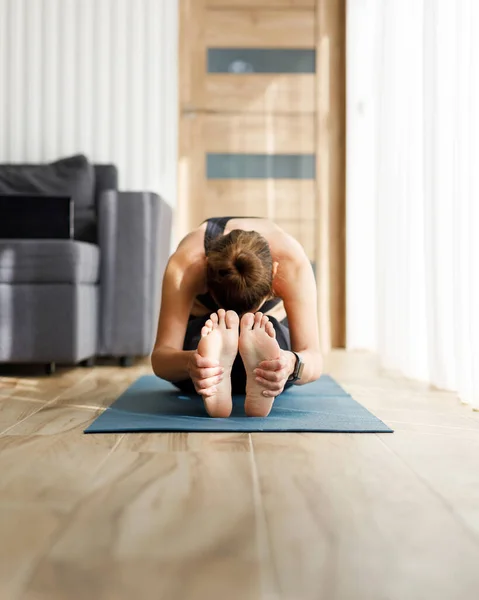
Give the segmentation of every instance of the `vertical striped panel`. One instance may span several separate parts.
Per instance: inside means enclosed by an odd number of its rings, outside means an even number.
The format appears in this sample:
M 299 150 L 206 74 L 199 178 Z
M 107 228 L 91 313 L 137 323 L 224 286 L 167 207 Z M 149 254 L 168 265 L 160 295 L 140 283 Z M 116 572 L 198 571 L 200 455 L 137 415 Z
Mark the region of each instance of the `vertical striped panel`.
M 29 142 L 25 144 L 25 152 L 28 162 L 41 153 L 41 121 L 42 99 L 38 92 L 41 88 L 41 56 L 43 32 L 41 27 L 42 1 L 26 0 L 24 17 L 25 21 L 24 49 L 25 79 L 24 93 L 30 101 L 25 104 L 24 120 L 25 124 L 25 133 L 28 132 Z
M 9 131 L 7 113 L 8 109 L 7 98 L 7 94 L 2 89 L 2 84 L 4 85 L 8 78 L 8 61 L 6 49 L 7 45 L 6 41 L 8 29 L 7 21 L 8 17 L 8 6 L 6 2 L 0 2 L 0 156 L 7 156 L 8 152 L 8 141 L 7 137 Z
M 118 162 L 111 143 L 111 129 L 114 125 L 112 119 L 112 105 L 116 101 L 111 89 L 112 49 L 112 32 L 113 24 L 110 12 L 110 0 L 87 0 L 91 5 L 91 20 L 89 28 L 92 33 L 92 52 L 88 57 L 88 63 L 90 70 L 90 76 L 85 79 L 85 83 L 89 81 L 93 81 L 93 86 L 88 86 L 88 96 L 92 104 L 92 151 L 97 157 L 98 162 Z
M 177 137 L 177 0 L 160 1 L 156 0 L 0 0 L 0 162 L 35 162 L 48 161 L 82 151 L 94 162 L 114 162 L 120 168 L 120 181 L 122 189 L 150 189 L 159 193 L 172 205 L 176 204 Z
M 8 62 L 8 81 L 0 87 L 7 93 L 7 120 L 9 124 L 7 136 L 7 151 L 11 160 L 20 160 L 26 156 L 25 145 L 26 140 L 25 121 L 24 116 L 27 104 L 29 100 L 25 92 L 25 55 L 24 51 L 25 47 L 24 39 L 25 35 L 25 11 L 24 0 L 9 0 L 9 26 L 7 34 L 7 41 L 6 56 L 10 58 Z
M 78 131 L 77 143 L 79 148 L 83 149 L 92 147 L 93 136 L 94 128 L 98 133 L 99 139 L 103 140 L 104 132 L 97 127 L 93 127 L 94 101 L 92 90 L 88 84 L 92 79 L 94 72 L 94 63 L 92 59 L 91 53 L 78 52 L 76 58 L 78 83 L 77 87 L 76 116 Z M 76 9 L 77 13 L 76 17 L 77 23 L 77 47 L 87 47 L 92 48 L 94 39 L 94 9 L 93 11 L 94 0 L 82 0 L 82 4 L 77 3 Z M 103 98 L 103 94 L 99 94 L 98 96 Z
M 42 70 L 40 95 L 42 100 L 41 125 L 41 150 L 38 156 L 33 158 L 39 160 L 52 160 L 60 154 L 58 145 L 60 126 L 59 117 L 59 91 L 61 87 L 59 83 L 60 62 L 59 41 L 59 17 L 57 9 L 58 0 L 43 0 L 43 17 L 41 26 L 43 43 L 42 48 Z M 0 156 L 0 161 L 9 157 Z M 7 0 L 0 0 L 3 4 Z
M 77 36 L 77 29 L 75 5 L 78 0 L 62 0 L 58 3 L 59 15 L 59 46 L 56 50 L 60 53 L 59 62 L 59 100 L 58 113 L 60 125 L 58 143 L 59 153 L 63 155 L 70 154 L 76 146 L 77 140 L 77 125 L 76 104 L 80 102 L 77 96 L 79 86 L 78 69 L 76 52 L 84 49 L 76 48 Z

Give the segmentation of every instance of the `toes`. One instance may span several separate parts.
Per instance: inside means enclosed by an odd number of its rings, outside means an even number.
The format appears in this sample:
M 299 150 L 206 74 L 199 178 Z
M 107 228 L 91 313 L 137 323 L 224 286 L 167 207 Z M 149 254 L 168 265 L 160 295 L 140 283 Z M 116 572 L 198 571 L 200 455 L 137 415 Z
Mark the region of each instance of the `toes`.
M 269 319 L 267 315 L 263 315 L 261 321 L 261 328 L 265 328 L 267 323 L 269 322 Z
M 212 328 L 216 327 L 218 324 L 218 315 L 215 313 L 213 313 L 210 315 L 210 319 L 212 323 Z
M 219 309 L 217 313 L 218 315 L 219 326 L 221 327 L 225 327 L 225 317 L 226 311 L 223 309 Z
M 273 338 L 277 337 L 276 336 L 276 332 L 272 323 L 270 322 L 272 321 L 268 321 L 266 324 L 265 329 L 269 336 Z
M 229 329 L 238 329 L 239 325 L 239 318 L 236 312 L 231 310 L 228 310 L 225 315 L 226 327 Z
M 240 324 L 241 330 L 242 331 L 250 330 L 253 328 L 254 320 L 254 315 L 251 313 L 246 313 L 242 316 Z
M 259 312 L 257 312 L 254 317 L 254 329 L 256 329 L 260 328 L 263 315 L 263 313 Z
M 203 337 L 209 334 L 213 330 L 216 325 L 213 323 L 212 319 L 208 319 L 205 323 L 201 330 L 201 336 Z

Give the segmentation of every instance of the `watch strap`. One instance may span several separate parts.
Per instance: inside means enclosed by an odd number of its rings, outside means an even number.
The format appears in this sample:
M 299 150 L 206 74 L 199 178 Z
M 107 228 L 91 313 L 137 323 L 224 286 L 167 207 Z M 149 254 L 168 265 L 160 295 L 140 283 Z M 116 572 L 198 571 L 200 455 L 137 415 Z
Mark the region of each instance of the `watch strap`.
M 301 377 L 304 366 L 304 364 L 299 354 L 291 349 L 291 352 L 295 355 L 296 359 L 295 366 L 293 372 L 288 379 L 289 382 L 293 382 L 299 380 Z

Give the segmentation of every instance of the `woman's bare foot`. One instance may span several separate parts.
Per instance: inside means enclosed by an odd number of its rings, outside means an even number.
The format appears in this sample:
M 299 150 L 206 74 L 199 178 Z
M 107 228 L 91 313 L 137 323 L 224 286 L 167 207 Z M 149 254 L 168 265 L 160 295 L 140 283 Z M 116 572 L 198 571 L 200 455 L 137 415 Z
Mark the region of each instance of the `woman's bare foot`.
M 205 407 L 209 415 L 213 417 L 228 417 L 232 410 L 231 375 L 232 366 L 238 351 L 238 342 L 239 316 L 233 311 L 226 311 L 220 308 L 217 314 L 213 313 L 202 329 L 201 333 L 202 337 L 199 343 L 197 351 L 202 356 L 217 360 L 224 369 L 223 380 L 215 386 L 216 391 L 208 396 L 203 396 Z
M 274 397 L 266 397 L 261 394 L 265 388 L 258 383 L 255 378 L 254 370 L 261 361 L 278 359 L 280 355 L 280 348 L 275 338 L 275 332 L 272 325 L 262 313 L 258 312 L 254 316 L 251 312 L 243 315 L 240 326 L 239 349 L 245 368 L 247 377 L 245 407 L 245 411 L 248 416 L 264 417 L 268 415 L 271 410 L 274 401 Z

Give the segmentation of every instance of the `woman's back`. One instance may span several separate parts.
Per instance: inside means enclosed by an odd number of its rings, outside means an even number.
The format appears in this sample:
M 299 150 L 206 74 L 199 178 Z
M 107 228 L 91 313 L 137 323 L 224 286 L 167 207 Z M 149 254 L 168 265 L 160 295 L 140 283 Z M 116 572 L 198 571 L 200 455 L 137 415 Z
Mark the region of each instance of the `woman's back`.
M 182 240 L 172 258 L 176 264 L 176 268 L 183 268 L 186 276 L 192 281 L 197 290 L 194 303 L 191 310 L 191 315 L 198 316 L 210 311 L 216 311 L 219 307 L 210 294 L 206 282 L 206 257 L 211 244 L 220 237 L 236 230 L 257 232 L 268 242 L 273 262 L 278 263 L 278 276 L 273 286 L 273 292 L 274 298 L 268 300 L 261 310 L 282 320 L 286 315 L 281 304 L 282 291 L 281 287 L 282 282 L 289 281 L 295 264 L 303 263 L 308 260 L 301 245 L 293 238 L 272 221 L 263 218 L 247 217 L 214 217 L 202 223 Z

